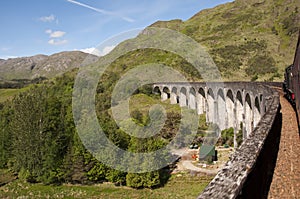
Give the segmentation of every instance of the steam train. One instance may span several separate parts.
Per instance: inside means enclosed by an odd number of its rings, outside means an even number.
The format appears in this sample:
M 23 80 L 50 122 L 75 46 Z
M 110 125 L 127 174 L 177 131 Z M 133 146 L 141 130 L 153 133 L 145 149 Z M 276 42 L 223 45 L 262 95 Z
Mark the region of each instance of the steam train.
M 283 89 L 285 96 L 291 103 L 296 111 L 297 111 L 298 116 L 300 116 L 300 70 L 300 30 L 299 32 L 298 43 L 297 43 L 295 55 L 293 64 L 287 67 L 285 70 L 284 78 Z

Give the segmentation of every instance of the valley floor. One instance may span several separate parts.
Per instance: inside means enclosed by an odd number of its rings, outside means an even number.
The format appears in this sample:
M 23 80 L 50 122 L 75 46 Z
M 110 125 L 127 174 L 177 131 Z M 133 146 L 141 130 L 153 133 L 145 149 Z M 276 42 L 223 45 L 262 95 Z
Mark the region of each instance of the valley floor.
M 128 187 L 116 186 L 110 183 L 106 183 L 93 185 L 72 185 L 66 184 L 59 186 L 55 186 L 38 184 L 30 184 L 19 180 L 15 180 L 1 187 L 0 188 L 0 199 L 20 198 L 24 199 L 49 198 L 73 198 L 84 199 L 88 198 L 101 199 L 141 199 L 139 198 L 148 199 L 160 199 L 175 198 L 194 199 L 201 193 L 210 181 L 212 180 L 213 176 L 191 176 L 190 173 L 178 173 L 172 175 L 167 184 L 163 187 L 155 189 L 141 189 L 137 190 Z

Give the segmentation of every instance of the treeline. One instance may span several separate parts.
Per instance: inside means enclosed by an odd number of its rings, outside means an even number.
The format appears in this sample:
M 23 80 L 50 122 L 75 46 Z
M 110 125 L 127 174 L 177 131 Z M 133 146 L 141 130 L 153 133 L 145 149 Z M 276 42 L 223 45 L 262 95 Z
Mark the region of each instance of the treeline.
M 0 89 L 18 89 L 22 88 L 31 84 L 38 84 L 48 79 L 45 77 L 36 77 L 38 78 L 30 79 L 14 79 L 9 81 L 5 80 L 0 80 Z
M 31 182 L 41 182 L 46 184 L 67 183 L 97 183 L 106 181 L 121 185 L 125 185 L 137 188 L 148 187 L 155 187 L 163 185 L 169 177 L 170 167 L 146 173 L 128 173 L 113 169 L 98 161 L 83 145 L 76 131 L 72 110 L 72 96 L 74 81 L 77 71 L 75 70 L 49 81 L 38 84 L 21 93 L 11 101 L 0 104 L 0 167 L 8 169 L 16 173 L 19 177 Z M 96 90 L 96 102 L 95 107 L 99 122 L 107 137 L 112 142 L 118 147 L 131 152 L 144 153 L 154 151 L 167 145 L 174 137 L 178 131 L 182 114 L 174 112 L 168 112 L 166 121 L 161 132 L 147 139 L 139 138 L 129 135 L 120 129 L 111 116 L 111 105 L 115 103 L 111 98 L 112 91 L 121 76 L 140 62 L 145 64 L 152 60 L 151 49 L 129 53 L 129 57 L 141 52 L 147 59 L 140 60 L 142 56 L 137 56 L 133 59 L 126 56 L 117 59 L 102 76 Z M 186 67 L 187 64 L 176 64 L 182 63 L 183 59 L 177 56 L 176 62 L 169 63 L 174 55 L 159 50 L 156 58 L 161 60 L 160 63 L 175 66 L 188 76 L 192 76 L 191 67 Z M 143 114 L 136 110 L 132 110 L 131 115 L 135 123 L 141 126 L 147 125 L 150 120 L 148 114 Z M 136 90 L 135 94 L 142 93 L 150 95 L 152 86 L 146 85 Z M 189 128 L 183 125 L 184 130 L 189 133 Z M 179 140 L 177 144 L 182 144 Z
M 6 102 L 0 105 L 0 167 L 9 169 L 15 173 L 21 178 L 31 182 L 41 182 L 47 184 L 72 183 L 97 183 L 107 181 L 120 185 L 125 185 L 137 188 L 146 187 L 156 187 L 165 183 L 169 176 L 169 172 L 168 168 L 140 174 L 122 172 L 108 167 L 94 158 L 84 147 L 76 131 L 73 119 L 72 108 L 72 92 L 74 81 L 74 76 L 66 74 L 46 83 L 36 85 L 27 91 L 21 93 L 10 102 Z M 110 117 L 108 108 L 108 102 L 110 98 L 105 97 L 104 101 L 98 100 L 95 107 L 101 107 L 98 115 L 100 119 L 101 126 L 110 140 L 123 149 L 135 152 L 145 152 L 155 150 L 161 147 L 166 143 L 166 139 L 159 135 L 150 139 L 138 139 L 130 136 L 121 130 L 117 125 Z M 173 134 L 174 129 L 165 127 L 168 137 Z M 180 121 L 180 115 L 174 113 L 171 117 L 173 120 Z M 140 113 L 136 110 L 133 115 L 138 123 Z M 149 92 L 142 89 L 137 92 Z M 101 97 L 101 91 L 99 91 L 98 97 Z M 110 77 L 108 81 L 114 81 Z M 100 83 L 99 90 L 103 84 Z M 107 90 L 108 86 L 104 85 Z

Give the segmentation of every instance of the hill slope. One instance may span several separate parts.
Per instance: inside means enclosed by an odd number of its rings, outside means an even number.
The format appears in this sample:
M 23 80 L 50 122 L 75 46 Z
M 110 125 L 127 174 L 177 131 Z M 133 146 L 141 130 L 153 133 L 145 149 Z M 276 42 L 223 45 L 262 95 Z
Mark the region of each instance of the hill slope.
M 177 19 L 169 21 L 157 21 L 149 27 L 157 27 L 168 28 L 176 30 L 189 36 L 198 42 L 207 49 L 213 59 L 221 72 L 224 80 L 237 81 L 241 80 L 280 81 L 283 79 L 284 68 L 292 63 L 293 59 L 297 36 L 300 25 L 300 0 L 238 0 L 218 6 L 214 8 L 201 11 L 186 21 Z M 20 58 L 5 60 L 0 60 L 0 80 L 25 79 L 35 78 L 41 76 L 50 77 L 67 71 L 80 65 L 87 55 L 84 53 L 75 51 L 58 53 L 50 56 L 38 55 L 31 57 Z M 158 50 L 148 49 L 150 50 L 137 50 L 127 54 L 116 61 L 112 66 L 112 72 L 118 75 L 124 71 L 138 64 L 143 64 L 156 62 L 172 66 L 189 75 L 189 79 L 195 81 L 199 80 L 199 75 L 195 74 L 194 69 L 184 60 L 180 57 L 171 53 Z M 96 56 L 91 62 L 97 60 Z
M 259 80 L 279 80 L 283 78 L 282 74 L 285 67 L 292 63 L 293 59 L 295 46 L 297 41 L 297 36 L 300 25 L 300 0 L 236 0 L 236 1 L 218 6 L 214 8 L 201 11 L 188 20 L 184 22 L 180 20 L 164 21 L 159 21 L 151 25 L 153 27 L 162 27 L 177 30 L 191 37 L 204 46 L 207 47 L 215 62 L 221 71 L 225 79 L 234 80 L 247 80 L 259 78 Z

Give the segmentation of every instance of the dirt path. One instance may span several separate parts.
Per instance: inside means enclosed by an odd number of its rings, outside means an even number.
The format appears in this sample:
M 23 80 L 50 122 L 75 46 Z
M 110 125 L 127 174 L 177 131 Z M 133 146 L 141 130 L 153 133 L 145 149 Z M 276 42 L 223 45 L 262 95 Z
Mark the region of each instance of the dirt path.
M 209 170 L 211 169 L 205 169 L 198 167 L 194 165 L 193 164 L 190 160 L 185 160 L 181 162 L 183 163 L 182 164 L 185 169 L 192 171 L 204 173 L 210 175 L 216 175 L 219 170 L 217 169 Z
M 281 95 L 280 100 L 282 107 L 282 129 L 280 143 L 279 151 L 272 183 L 270 189 L 268 198 L 277 199 L 283 199 L 287 198 L 296 199 L 296 198 L 300 199 L 300 138 L 298 132 L 296 117 L 295 113 L 292 107 L 286 99 Z

